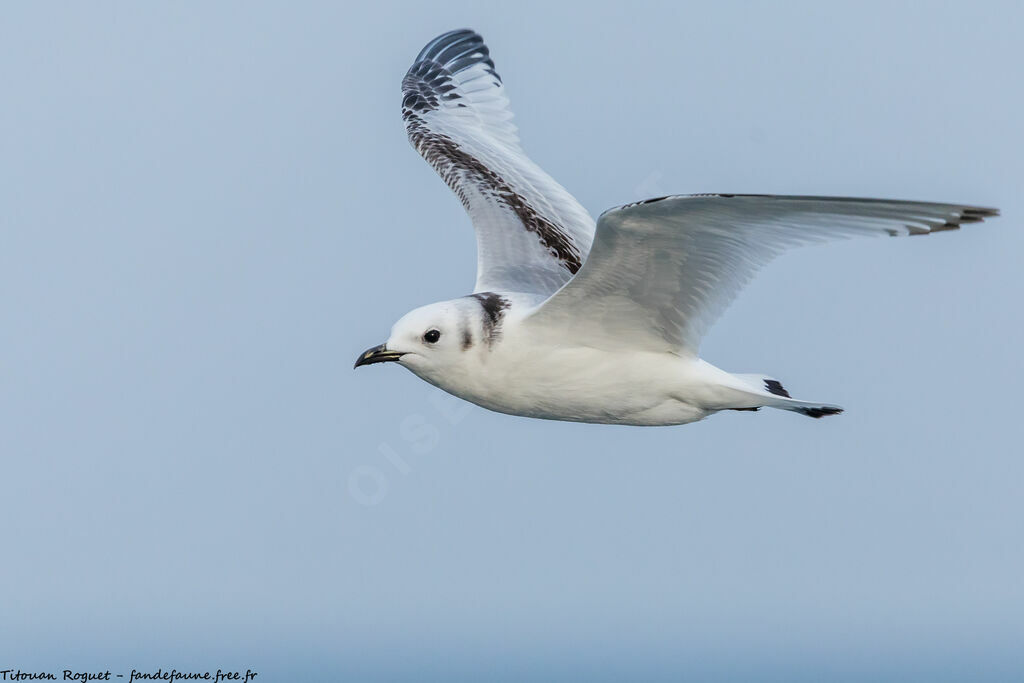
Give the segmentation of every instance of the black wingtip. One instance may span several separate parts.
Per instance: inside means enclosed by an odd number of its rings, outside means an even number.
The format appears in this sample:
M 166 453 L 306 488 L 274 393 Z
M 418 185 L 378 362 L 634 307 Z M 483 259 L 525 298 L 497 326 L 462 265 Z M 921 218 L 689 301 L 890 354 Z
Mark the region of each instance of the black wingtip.
M 960 223 L 970 223 L 981 222 L 986 218 L 996 217 L 1000 215 L 1000 210 L 996 208 L 976 207 L 966 207 L 961 212 Z
M 443 65 L 461 52 L 475 50 L 482 51 L 487 57 L 487 49 L 482 36 L 472 29 L 464 28 L 454 30 L 438 35 L 424 46 L 417 56 L 415 62 L 432 61 Z
M 958 211 L 958 215 L 953 219 L 947 222 L 946 226 L 951 227 L 958 227 L 962 224 L 979 223 L 988 218 L 996 217 L 1000 215 L 1000 209 L 983 207 L 964 207 Z
M 987 218 L 992 218 L 1000 215 L 1000 209 L 984 207 L 962 207 L 957 210 L 953 216 L 940 225 L 932 225 L 927 229 L 912 225 L 905 225 L 911 236 L 926 234 L 950 230 L 958 230 L 962 225 L 967 224 L 981 223 Z M 897 231 L 890 234 L 899 234 Z
M 461 97 L 452 83 L 453 75 L 480 64 L 484 65 L 486 70 L 500 86 L 501 79 L 494 69 L 494 64 L 489 55 L 489 51 L 481 36 L 470 28 L 450 31 L 436 37 L 424 46 L 407 72 L 402 82 L 403 100 L 403 118 L 408 119 L 422 113 L 437 109 L 442 102 L 461 104 L 455 101 Z

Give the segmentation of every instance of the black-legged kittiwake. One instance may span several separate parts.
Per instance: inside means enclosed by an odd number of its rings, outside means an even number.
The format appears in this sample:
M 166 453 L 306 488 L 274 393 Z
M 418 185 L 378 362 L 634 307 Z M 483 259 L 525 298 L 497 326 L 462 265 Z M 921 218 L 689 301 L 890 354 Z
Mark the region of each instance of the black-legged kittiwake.
M 387 341 L 360 354 L 355 367 L 392 360 L 452 394 L 495 411 L 538 418 L 633 425 L 671 425 L 693 422 L 721 410 L 754 410 L 769 406 L 817 417 L 841 413 L 839 406 L 793 398 L 778 380 L 763 374 L 730 374 L 698 358 L 699 342 L 710 326 L 759 268 L 790 247 L 858 236 L 931 234 L 998 215 L 995 209 L 941 203 L 829 197 L 713 194 L 659 197 L 608 210 L 595 222 L 573 197 L 526 156 L 521 147 L 503 86 L 481 37 L 469 29 L 442 34 L 424 47 L 403 80 L 402 111 L 410 141 L 459 197 L 470 216 L 477 235 L 477 280 L 472 295 L 415 309 L 396 322 Z

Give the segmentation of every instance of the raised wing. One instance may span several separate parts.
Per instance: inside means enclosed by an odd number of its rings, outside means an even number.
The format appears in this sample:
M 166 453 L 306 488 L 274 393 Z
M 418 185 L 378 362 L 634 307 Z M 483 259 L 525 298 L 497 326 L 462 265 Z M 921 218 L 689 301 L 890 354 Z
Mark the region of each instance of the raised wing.
M 516 291 L 549 295 L 564 284 L 579 270 L 593 239 L 594 221 L 572 196 L 527 157 L 520 146 L 503 86 L 481 36 L 470 30 L 456 30 L 437 37 L 425 46 L 403 80 L 403 116 L 411 143 L 459 197 L 470 216 L 477 235 L 478 267 L 475 291 Z
M 999 214 L 998 210 L 950 204 L 847 198 L 752 195 L 692 195 L 653 199 L 608 210 L 599 218 L 594 244 L 581 271 L 563 288 L 535 310 L 527 320 L 537 334 L 568 332 L 588 345 L 607 348 L 628 348 L 696 354 L 702 336 L 759 268 L 788 248 L 849 237 L 883 235 L 920 235 L 952 229 Z

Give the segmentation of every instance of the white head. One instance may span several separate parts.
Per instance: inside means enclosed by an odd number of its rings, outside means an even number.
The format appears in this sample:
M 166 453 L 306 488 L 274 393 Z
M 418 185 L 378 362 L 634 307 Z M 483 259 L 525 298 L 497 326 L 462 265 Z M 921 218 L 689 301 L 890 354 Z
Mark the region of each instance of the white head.
M 448 384 L 459 381 L 460 376 L 469 374 L 472 367 L 481 361 L 482 355 L 489 352 L 500 335 L 505 310 L 509 307 L 508 299 L 492 293 L 483 293 L 420 307 L 408 313 L 395 323 L 387 342 L 369 349 L 359 356 L 354 367 L 383 362 L 396 362 L 407 367 L 419 376 L 436 384 Z

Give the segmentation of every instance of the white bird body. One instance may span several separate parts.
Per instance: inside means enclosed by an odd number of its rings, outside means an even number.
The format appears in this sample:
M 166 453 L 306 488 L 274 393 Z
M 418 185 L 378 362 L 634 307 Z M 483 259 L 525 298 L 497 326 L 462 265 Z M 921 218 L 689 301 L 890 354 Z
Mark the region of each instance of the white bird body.
M 738 401 L 738 392 L 728 386 L 735 382 L 729 374 L 699 359 L 645 351 L 619 353 L 579 346 L 573 347 L 520 343 L 512 332 L 508 343 L 498 347 L 487 361 L 479 364 L 477 372 L 461 377 L 424 378 L 450 393 L 494 411 L 527 417 L 596 423 L 642 425 L 676 425 L 697 421 L 715 411 L 727 408 L 730 404 L 753 407 L 750 401 Z
M 528 417 L 582 422 L 654 426 L 686 424 L 721 410 L 752 410 L 764 405 L 799 410 L 832 407 L 795 400 L 768 392 L 760 375 L 732 375 L 689 353 L 640 349 L 610 349 L 586 344 L 588 339 L 537 334 L 530 322 L 545 300 L 531 294 L 490 292 L 418 308 L 398 322 L 383 348 L 403 352 L 398 361 L 426 381 L 454 395 L 494 411 Z M 424 330 L 447 330 L 428 350 L 421 338 Z M 488 326 L 487 305 L 501 301 L 497 325 Z
M 545 340 L 533 340 L 513 307 L 504 324 L 502 338 L 490 349 L 482 348 L 466 357 L 470 367 L 464 372 L 429 373 L 420 373 L 414 363 L 407 365 L 424 379 L 455 395 L 494 411 L 530 417 L 586 422 L 650 425 L 679 424 L 698 420 L 708 414 L 711 405 L 719 405 L 727 398 L 719 388 L 729 375 L 698 359 L 648 351 L 615 352 L 586 346 L 552 345 Z
M 705 332 L 758 269 L 789 248 L 851 237 L 920 235 L 949 230 L 999 214 L 996 210 L 956 204 L 828 197 L 717 194 L 659 197 L 605 211 L 596 224 L 570 194 L 527 158 L 520 146 L 503 86 L 480 36 L 464 29 L 439 36 L 423 49 L 403 81 L 403 114 L 411 142 L 460 198 L 476 228 L 478 252 L 476 288 L 472 295 L 415 309 L 397 322 L 388 341 L 363 353 L 355 366 L 395 360 L 425 380 L 461 398 L 498 412 L 545 419 L 635 425 L 673 425 L 694 422 L 720 410 L 753 410 L 771 406 L 818 418 L 843 412 L 838 406 L 792 399 L 779 381 L 761 374 L 730 374 L 698 358 L 699 344 Z

